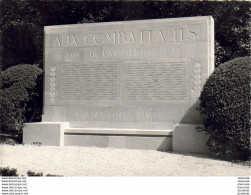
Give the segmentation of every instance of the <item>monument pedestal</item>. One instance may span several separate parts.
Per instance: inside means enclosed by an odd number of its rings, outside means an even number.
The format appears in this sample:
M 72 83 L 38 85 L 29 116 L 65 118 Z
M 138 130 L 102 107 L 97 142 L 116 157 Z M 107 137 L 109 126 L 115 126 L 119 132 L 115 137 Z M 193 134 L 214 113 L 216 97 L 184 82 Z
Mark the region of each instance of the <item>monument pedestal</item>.
M 75 146 L 96 147 L 100 147 L 104 148 L 109 147 L 113 148 L 136 149 L 153 150 L 164 151 L 185 152 L 207 153 L 208 151 L 206 144 L 208 137 L 204 132 L 197 132 L 196 127 L 200 124 L 180 124 L 174 125 L 173 130 L 164 130 L 130 129 L 108 128 L 71 128 L 67 122 L 42 122 L 40 123 L 26 123 L 24 127 L 24 132 L 23 143 L 28 144 L 38 143 L 42 145 L 57 146 Z
M 39 123 L 25 123 L 23 133 L 23 144 L 39 144 L 49 146 L 75 146 L 98 147 L 109 147 L 113 148 L 136 149 L 154 150 L 165 151 L 172 151 L 172 130 L 156 130 L 130 129 L 108 128 L 71 128 L 67 122 L 43 122 Z
M 172 150 L 172 130 L 152 130 L 134 129 L 104 128 L 70 128 L 65 130 L 64 138 L 65 142 L 65 145 L 89 146 L 100 147 L 124 148 L 127 149 L 138 149 L 155 150 L 168 151 Z
M 26 144 L 32 144 L 37 143 L 42 145 L 53 146 L 64 146 L 64 129 L 68 127 L 70 123 L 64 122 L 37 122 L 35 123 L 26 123 L 24 124 L 23 133 L 23 143 Z

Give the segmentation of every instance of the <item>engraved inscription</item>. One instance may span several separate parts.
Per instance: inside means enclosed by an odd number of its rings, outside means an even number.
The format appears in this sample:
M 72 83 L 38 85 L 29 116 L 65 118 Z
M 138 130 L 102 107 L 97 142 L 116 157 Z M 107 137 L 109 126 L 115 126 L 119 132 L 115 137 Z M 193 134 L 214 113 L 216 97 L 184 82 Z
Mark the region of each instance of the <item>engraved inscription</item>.
M 75 121 L 91 121 L 118 122 L 173 122 L 176 114 L 181 114 L 181 107 L 146 107 L 141 107 L 135 106 L 137 107 L 92 107 L 94 108 L 88 107 L 67 107 L 68 112 L 66 114 L 66 120 Z
M 56 37 L 53 44 L 54 47 L 71 46 L 78 46 L 78 43 L 75 37 L 77 35 L 72 34 L 68 35 L 56 36 Z
M 67 112 L 65 113 L 66 115 L 65 114 L 65 119 L 71 121 L 92 121 L 93 115 L 93 113 L 92 108 L 88 107 L 67 107 Z
M 129 63 L 125 63 L 124 70 L 125 77 L 124 80 L 124 100 L 188 100 L 188 63 L 169 63 L 162 61 L 156 62 L 147 62 Z
M 119 122 L 134 121 L 151 122 L 152 118 L 152 115 L 151 108 L 146 108 L 148 107 L 143 108 L 139 107 L 128 107 L 124 108 L 109 108 L 108 111 L 108 120 L 111 121 L 121 121 Z
M 63 100 L 118 100 L 118 87 L 119 77 L 118 73 L 119 71 L 119 67 L 118 63 L 111 62 L 107 63 L 103 62 L 88 64 L 62 64 L 61 66 L 60 85 L 61 83 L 60 90 L 60 99 Z
M 127 49 L 111 50 L 103 50 L 102 53 L 102 57 L 112 57 L 129 56 L 150 56 L 151 54 L 151 48 L 134 48 L 132 49 Z
M 183 53 L 183 47 L 179 46 L 174 46 L 176 47 L 172 46 L 174 47 L 165 47 L 161 49 L 161 54 L 162 56 L 171 57 L 176 56 L 174 57 L 178 56 L 181 56 Z
M 79 59 L 80 57 L 80 53 L 75 51 L 71 52 L 66 52 L 66 59 Z
M 107 121 L 108 114 L 107 112 L 107 108 L 93 108 L 93 121 Z
M 113 31 L 109 31 L 105 32 L 103 31 L 91 32 L 79 35 L 75 34 L 62 35 L 60 36 L 58 35 L 54 37 L 52 46 L 55 47 L 69 47 L 67 46 L 74 47 L 90 46 L 113 45 L 134 45 L 138 44 L 159 43 L 176 42 L 191 41 L 195 41 L 199 39 L 199 28 L 195 26 L 196 27 L 182 27 L 178 28 L 170 27 L 159 29 L 151 29 L 151 28 L 143 30 Z M 82 41 L 76 41 L 80 39 Z

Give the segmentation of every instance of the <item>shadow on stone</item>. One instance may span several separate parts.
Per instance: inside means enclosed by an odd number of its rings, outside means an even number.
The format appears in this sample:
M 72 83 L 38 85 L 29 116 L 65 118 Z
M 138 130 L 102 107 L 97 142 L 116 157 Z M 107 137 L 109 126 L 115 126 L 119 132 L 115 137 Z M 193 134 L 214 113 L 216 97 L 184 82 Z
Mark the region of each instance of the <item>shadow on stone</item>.
M 166 137 L 161 143 L 157 149 L 157 151 L 163 151 L 161 152 L 170 151 L 172 150 L 172 141 L 171 137 Z
M 198 126 L 203 128 L 203 120 L 197 108 L 199 107 L 199 100 L 197 100 L 187 111 L 184 115 L 179 124 L 175 125 L 174 124 L 173 135 L 173 140 L 172 148 L 174 152 L 191 153 L 189 152 L 200 153 L 207 153 L 209 152 L 208 148 L 206 144 L 209 137 L 207 136 L 205 132 L 200 132 L 197 130 Z
M 192 123 L 194 124 L 203 123 L 202 117 L 200 115 L 199 111 L 196 109 L 198 108 L 200 103 L 199 104 L 199 100 L 197 100 L 186 112 L 180 122 L 181 123 L 189 124 Z

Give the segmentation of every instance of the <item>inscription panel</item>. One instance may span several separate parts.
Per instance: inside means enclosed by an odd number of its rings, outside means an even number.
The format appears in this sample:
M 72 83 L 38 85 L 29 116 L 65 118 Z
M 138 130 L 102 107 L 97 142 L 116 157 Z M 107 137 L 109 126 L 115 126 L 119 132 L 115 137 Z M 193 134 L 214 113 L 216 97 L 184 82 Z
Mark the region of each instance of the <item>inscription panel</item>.
M 188 73 L 189 63 L 176 63 L 160 61 L 154 61 L 152 62 L 145 62 L 129 63 L 125 63 L 124 70 L 124 100 L 178 100 L 188 100 Z
M 95 62 L 97 63 L 79 64 L 61 64 L 60 89 L 60 99 L 63 100 L 117 100 L 119 92 L 118 93 L 119 77 L 119 67 L 118 63 L 107 63 Z

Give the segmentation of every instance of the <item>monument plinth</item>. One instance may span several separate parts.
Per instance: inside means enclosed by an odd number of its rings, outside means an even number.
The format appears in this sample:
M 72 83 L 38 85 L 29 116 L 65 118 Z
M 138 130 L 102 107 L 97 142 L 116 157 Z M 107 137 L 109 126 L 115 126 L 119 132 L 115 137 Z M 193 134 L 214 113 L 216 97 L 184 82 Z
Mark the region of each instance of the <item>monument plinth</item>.
M 44 81 L 44 113 L 42 119 L 43 124 L 63 123 L 62 127 L 57 129 L 64 133 L 60 145 L 90 145 L 107 147 L 112 146 L 116 147 L 117 141 L 120 147 L 133 148 L 134 140 L 141 143 L 139 148 L 152 149 L 151 145 L 158 149 L 159 142 L 170 150 L 172 143 L 172 132 L 178 124 L 180 130 L 183 124 L 195 125 L 202 122 L 195 108 L 203 85 L 213 70 L 214 64 L 214 25 L 212 17 L 204 17 L 178 18 L 165 19 L 100 23 L 52 26 L 45 27 L 44 66 L 45 73 Z M 29 139 L 28 132 L 33 130 L 26 124 L 24 140 L 28 143 L 38 141 Z M 47 131 L 49 140 L 50 135 Z

